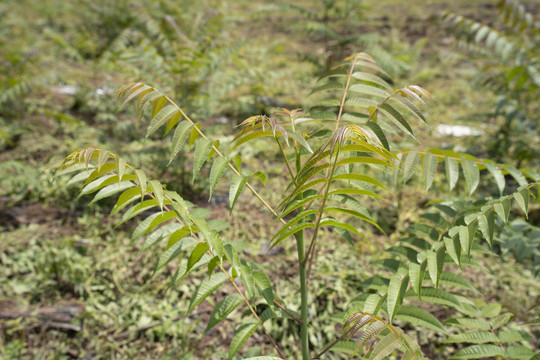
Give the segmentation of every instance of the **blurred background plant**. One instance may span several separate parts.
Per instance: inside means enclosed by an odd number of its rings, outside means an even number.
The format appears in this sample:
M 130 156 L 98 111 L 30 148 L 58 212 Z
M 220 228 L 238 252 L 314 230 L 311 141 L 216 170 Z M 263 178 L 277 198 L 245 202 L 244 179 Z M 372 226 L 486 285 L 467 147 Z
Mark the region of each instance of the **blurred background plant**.
M 495 126 L 490 133 L 491 141 L 487 143 L 487 150 L 490 157 L 497 161 L 516 160 L 518 166 L 537 166 L 540 155 L 538 128 L 540 124 L 540 103 L 537 96 L 540 85 L 540 58 L 538 58 L 538 49 L 540 45 L 540 27 L 537 17 L 529 10 L 538 10 L 533 8 L 527 9 L 525 5 L 513 0 L 499 0 L 498 4 L 499 16 L 478 21 L 458 14 L 447 12 L 441 16 L 441 21 L 471 57 L 471 61 L 480 64 L 480 71 L 474 80 L 497 95 L 497 100 L 493 107 L 485 115 L 485 119 Z

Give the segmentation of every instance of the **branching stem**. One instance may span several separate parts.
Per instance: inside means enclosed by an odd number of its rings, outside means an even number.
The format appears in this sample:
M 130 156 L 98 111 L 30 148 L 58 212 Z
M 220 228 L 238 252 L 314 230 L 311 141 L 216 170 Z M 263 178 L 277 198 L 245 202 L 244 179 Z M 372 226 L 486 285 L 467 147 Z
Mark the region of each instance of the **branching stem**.
M 279 217 L 278 213 L 274 210 L 272 206 L 265 201 L 262 197 L 253 187 L 249 182 L 246 182 L 246 185 L 248 188 L 259 201 L 276 217 Z M 184 118 L 192 124 L 195 124 L 191 118 L 174 102 L 170 98 L 165 95 L 163 95 L 173 106 L 177 108 Z M 240 172 L 235 167 L 232 162 L 229 161 L 228 164 L 229 168 L 237 175 L 241 176 Z M 196 126 L 194 128 L 198 133 L 201 137 L 210 142 L 210 139 Z M 224 154 L 212 143 L 212 148 L 218 156 L 225 158 Z M 286 221 L 284 219 L 280 219 L 282 223 L 286 224 Z
M 243 292 L 239 289 L 234 280 L 229 273 L 222 265 L 223 264 L 218 264 L 220 269 L 227 277 L 229 281 L 233 286 L 236 292 L 240 295 L 252 314 L 258 322 L 262 328 L 265 334 L 275 349 L 278 354 L 282 359 L 286 359 L 286 357 L 281 350 L 264 325 L 263 322 L 257 314 L 250 302 L 246 297 Z M 185 225 L 185 224 L 177 215 L 174 219 L 180 224 Z M 157 198 L 151 193 L 147 193 L 143 194 L 153 199 Z M 197 241 L 202 242 L 195 233 L 191 236 L 197 240 Z M 163 205 L 163 210 L 167 211 L 171 211 L 167 205 Z M 126 164 L 126 168 L 130 168 L 133 172 L 135 169 L 130 165 Z M 172 202 L 174 200 L 166 195 L 163 197 Z M 208 254 L 213 257 L 214 255 L 210 250 L 206 250 Z M 101 151 L 101 150 L 96 148 L 96 150 Z M 115 154 L 110 154 L 115 157 Z

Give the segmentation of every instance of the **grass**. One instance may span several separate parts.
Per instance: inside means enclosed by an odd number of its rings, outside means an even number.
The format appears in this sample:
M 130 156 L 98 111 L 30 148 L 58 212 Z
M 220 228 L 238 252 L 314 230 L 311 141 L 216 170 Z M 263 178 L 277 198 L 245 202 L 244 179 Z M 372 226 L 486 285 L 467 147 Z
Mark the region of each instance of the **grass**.
M 30 312 L 43 306 L 73 303 L 84 304 L 84 316 L 73 320 L 82 324 L 82 332 L 65 332 L 50 326 L 33 327 L 34 317 L 24 321 L 0 321 L 0 358 L 145 358 L 198 359 L 224 356 L 232 332 L 227 323 L 203 334 L 211 307 L 205 304 L 187 317 L 183 312 L 195 283 L 189 280 L 168 288 L 176 263 L 153 275 L 152 271 L 158 252 L 142 252 L 140 243 L 131 244 L 128 235 L 133 223 L 114 228 L 116 218 L 109 219 L 105 211 L 107 205 L 87 205 L 86 198 L 75 200 L 76 189 L 62 190 L 66 179 L 54 179 L 51 167 L 74 149 L 93 143 L 123 154 L 137 166 L 143 165 L 192 199 L 204 204 L 207 198 L 200 183 L 191 184 L 189 159 L 174 162 L 177 168 L 166 168 L 161 159 L 167 145 L 156 139 L 140 140 L 144 135 L 130 109 L 118 114 L 110 96 L 95 94 L 96 87 L 115 88 L 128 81 L 140 78 L 175 92 L 171 75 L 160 68 L 162 59 L 173 61 L 178 54 L 159 57 L 144 39 L 130 50 L 134 52 L 126 59 L 96 55 L 99 39 L 92 25 L 100 20 L 98 14 L 86 8 L 80 12 L 64 4 L 56 8 L 29 1 L 1 3 L 0 13 L 11 15 L 0 27 L 0 77 L 4 87 L 29 80 L 30 90 L 19 100 L 6 102 L 0 110 L 0 129 L 8 136 L 0 138 L 0 216 L 0 305 Z M 455 50 L 444 33 L 431 22 L 431 14 L 447 9 L 476 16 L 495 15 L 489 1 L 469 2 L 379 0 L 362 2 L 360 15 L 351 28 L 341 28 L 339 22 L 329 24 L 343 35 L 362 33 L 359 41 L 339 49 L 334 40 L 303 26 L 307 19 L 294 11 L 254 13 L 265 1 L 205 1 L 186 9 L 185 23 L 203 35 L 193 35 L 200 42 L 215 40 L 219 46 L 239 45 L 236 55 L 213 68 L 210 79 L 199 79 L 197 72 L 183 74 L 195 86 L 202 81 L 201 93 L 190 94 L 187 109 L 206 119 L 210 134 L 225 139 L 233 132 L 232 126 L 249 114 L 276 110 L 261 100 L 264 96 L 293 108 L 309 105 L 309 90 L 326 60 L 354 50 L 378 51 L 380 61 L 385 59 L 398 82 L 408 79 L 430 90 L 437 101 L 430 122 L 431 130 L 438 124 L 468 124 L 493 106 L 494 96 L 474 83 L 475 75 L 482 64 Z M 319 291 L 310 311 L 318 316 L 313 325 L 322 327 L 326 337 L 310 337 L 313 344 L 321 345 L 331 340 L 338 329 L 330 314 L 345 310 L 337 305 L 353 299 L 361 281 L 378 270 L 369 265 L 399 234 L 395 233 L 386 238 L 374 233 L 370 244 L 360 244 L 353 250 L 346 244 L 334 242 L 334 234 L 326 233 L 318 255 L 319 271 L 313 278 Z M 275 253 L 265 254 L 264 246 L 270 239 L 271 229 L 267 214 L 245 197 L 240 198 L 226 236 L 245 243 L 250 257 L 265 257 L 264 266 L 281 265 L 273 270 L 276 289 L 294 309 L 297 295 L 288 291 L 295 272 L 288 264 L 293 252 L 286 243 Z M 529 321 L 521 312 L 540 291 L 540 283 L 520 263 L 502 263 L 495 257 L 485 257 L 479 265 L 492 271 L 481 278 L 471 275 L 483 299 L 499 301 L 522 322 Z M 403 195 L 399 217 L 394 208 L 381 206 L 377 215 L 382 226 L 390 229 L 403 228 L 417 220 L 411 212 L 427 203 L 413 188 Z M 249 167 L 263 159 L 270 184 L 259 188 L 267 200 L 276 203 L 276 186 L 285 170 L 276 167 L 272 151 L 263 142 L 245 154 Z M 449 356 L 437 334 L 419 338 L 433 359 Z M 297 341 L 296 324 L 284 323 L 282 327 L 269 330 L 287 346 L 294 347 Z M 482 155 L 481 139 L 444 139 L 448 147 L 458 146 Z M 216 201 L 208 204 L 215 217 L 229 216 L 223 188 Z M 427 148 L 441 145 L 429 130 L 420 130 L 420 140 Z M 54 88 L 65 83 L 77 87 L 75 96 L 58 94 Z M 215 16 L 214 29 L 195 21 L 200 13 Z M 321 15 L 321 1 L 299 1 Z M 250 344 L 269 349 L 261 338 L 253 338 Z M 142 0 L 133 13 L 144 13 L 143 7 L 152 3 Z M 214 124 L 221 115 L 227 120 L 225 125 Z M 195 61 L 185 56 L 179 61 Z M 177 72 L 174 79 L 184 79 Z

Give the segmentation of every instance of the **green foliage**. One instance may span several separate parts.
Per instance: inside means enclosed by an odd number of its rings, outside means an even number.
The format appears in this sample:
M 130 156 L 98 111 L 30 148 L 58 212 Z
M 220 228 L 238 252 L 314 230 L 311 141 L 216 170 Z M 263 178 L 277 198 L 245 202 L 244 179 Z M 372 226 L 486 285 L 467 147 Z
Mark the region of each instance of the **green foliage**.
M 132 233 L 132 242 L 144 237 L 145 248 L 161 243 L 163 250 L 155 268 L 156 272 L 178 257 L 178 267 L 171 284 L 177 283 L 197 269 L 209 272 L 191 294 L 187 314 L 226 284 L 235 291 L 214 307 L 207 327 L 209 331 L 242 305 L 244 318 L 231 341 L 228 358 L 232 359 L 251 335 L 260 328 L 281 358 L 286 356 L 265 325 L 293 318 L 301 328 L 302 358 L 309 357 L 307 294 L 321 234 L 324 229 L 333 229 L 353 245 L 359 240 L 366 241 L 370 232 L 383 231 L 371 216 L 364 204 L 382 200 L 389 189 L 381 181 L 385 172 L 394 172 L 393 187 L 403 186 L 421 165 L 426 190 L 433 186 L 439 162 L 444 162 L 451 190 L 457 185 L 461 165 L 467 195 L 472 196 L 478 191 L 483 169 L 492 176 L 502 196 L 505 186 L 505 174 L 511 175 L 521 187 L 498 199 L 468 208 L 462 213 L 441 204 L 408 230 L 413 237 L 402 238 L 387 252 L 392 256 L 377 263 L 384 271 L 363 282 L 361 293 L 351 302 L 354 307 L 344 318 L 342 335 L 315 354 L 317 359 L 328 351 L 343 351 L 358 355 L 363 348 L 363 358 L 382 359 L 399 349 L 402 359 L 423 358 L 419 345 L 393 322 L 403 321 L 445 333 L 446 329 L 438 319 L 421 308 L 403 303 L 413 298 L 451 308 L 475 320 L 499 316 L 487 306 L 478 312 L 470 298 L 451 289 L 476 290 L 468 281 L 447 268 L 452 262 L 461 267 L 473 264 L 476 253 L 484 253 L 474 239 L 484 239 L 493 246 L 497 218 L 507 224 L 513 202 L 527 215 L 531 191 L 538 186 L 536 173 L 529 171 L 521 172 L 509 165 L 499 165 L 464 154 L 438 150 L 421 151 L 411 150 L 393 152 L 389 139 L 399 132 L 414 138 L 414 124 L 426 122 L 423 108 L 429 105 L 430 93 L 415 84 L 394 89 L 388 76 L 368 54 L 360 53 L 351 56 L 322 77 L 312 95 L 316 104 L 307 115 L 296 110 L 284 110 L 273 117 L 253 116 L 243 122 L 238 133 L 227 146 L 209 139 L 202 130 L 202 125 L 193 121 L 182 108 L 154 87 L 141 83 L 131 83 L 119 89 L 116 95 L 123 105 L 136 101 L 139 120 L 149 113 L 146 135 L 173 133 L 169 163 L 184 149 L 193 149 L 193 179 L 208 165 L 210 199 L 224 179 L 230 178 L 230 211 L 245 187 L 281 224 L 270 242 L 270 248 L 286 244 L 293 236 L 296 240 L 302 300 L 300 320 L 283 306 L 269 279 L 258 264 L 247 259 L 242 253 L 237 242 L 221 237 L 227 222 L 215 219 L 208 220 L 209 212 L 194 205 L 115 154 L 92 145 L 73 152 L 59 167 L 59 175 L 72 175 L 72 183 L 85 182 L 81 195 L 95 194 L 93 201 L 120 194 L 112 210 L 113 214 L 129 206 L 122 218 L 122 223 L 141 214 L 145 216 Z M 262 138 L 270 138 L 281 155 L 289 177 L 278 205 L 274 207 L 264 200 L 251 183 L 254 178 L 266 178 L 244 167 L 238 152 L 242 146 Z M 512 345 L 502 350 L 484 342 L 500 342 L 503 332 L 496 338 L 483 333 L 450 337 L 449 342 L 481 342 L 455 354 L 458 359 L 497 355 L 520 358 L 531 349 L 522 345 Z M 488 328 L 499 328 L 509 320 L 505 317 Z M 521 337 L 508 340 L 514 342 L 527 340 Z M 349 344 L 357 334 L 356 346 Z
M 500 0 L 498 4 L 501 19 L 499 27 L 475 21 L 453 13 L 446 13 L 441 16 L 441 20 L 455 37 L 481 56 L 489 61 L 483 68 L 478 80 L 493 90 L 500 98 L 490 115 L 503 120 L 489 148 L 490 157 L 498 161 L 510 159 L 536 166 L 539 153 L 538 147 L 533 145 L 538 143 L 537 133 L 533 130 L 539 126 L 537 114 L 540 104 L 534 95 L 540 86 L 540 61 L 537 50 L 540 45 L 538 34 L 538 23 L 532 14 L 526 11 L 525 7 L 517 1 L 509 0 Z

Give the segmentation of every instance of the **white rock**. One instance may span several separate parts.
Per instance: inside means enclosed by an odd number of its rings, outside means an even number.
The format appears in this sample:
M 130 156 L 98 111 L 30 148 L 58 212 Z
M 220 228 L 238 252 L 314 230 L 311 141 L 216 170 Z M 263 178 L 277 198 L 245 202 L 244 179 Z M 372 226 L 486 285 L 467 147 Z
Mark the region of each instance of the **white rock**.
M 456 137 L 471 136 L 476 136 L 484 134 L 484 131 L 467 126 L 461 125 L 447 125 L 441 124 L 437 126 L 436 132 L 438 136 L 452 136 Z

